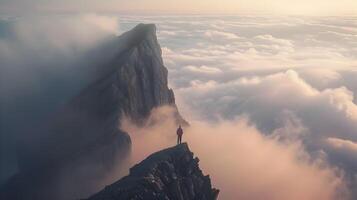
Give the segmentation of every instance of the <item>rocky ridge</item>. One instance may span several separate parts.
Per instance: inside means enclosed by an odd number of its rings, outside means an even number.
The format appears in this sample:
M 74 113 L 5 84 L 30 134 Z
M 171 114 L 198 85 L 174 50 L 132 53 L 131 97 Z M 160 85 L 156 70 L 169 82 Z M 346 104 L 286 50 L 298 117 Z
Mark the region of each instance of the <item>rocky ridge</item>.
M 130 174 L 91 197 L 87 200 L 172 200 L 212 200 L 217 199 L 219 190 L 212 188 L 209 176 L 204 176 L 198 165 L 199 159 L 193 157 L 193 153 L 189 149 L 187 143 L 182 144 L 153 154 L 143 161 L 130 169 Z
M 20 172 L 8 181 L 0 190 L 0 197 L 13 200 L 30 199 L 38 200 L 45 199 L 59 200 L 83 198 L 97 191 L 104 179 L 108 182 L 113 170 L 120 167 L 125 161 L 131 150 L 131 141 L 128 134 L 119 129 L 121 119 L 124 115 L 139 125 L 144 124 L 152 109 L 162 106 L 170 106 L 175 109 L 177 122 L 183 124 L 187 123 L 180 115 L 175 104 L 175 98 L 172 90 L 168 88 L 167 71 L 163 63 L 160 46 L 157 40 L 155 24 L 140 24 L 131 30 L 114 39 L 105 47 L 100 47 L 106 51 L 94 51 L 101 62 L 95 63 L 95 74 L 92 82 L 84 88 L 57 112 L 45 134 L 39 134 L 39 137 L 33 137 L 18 150 L 18 156 Z

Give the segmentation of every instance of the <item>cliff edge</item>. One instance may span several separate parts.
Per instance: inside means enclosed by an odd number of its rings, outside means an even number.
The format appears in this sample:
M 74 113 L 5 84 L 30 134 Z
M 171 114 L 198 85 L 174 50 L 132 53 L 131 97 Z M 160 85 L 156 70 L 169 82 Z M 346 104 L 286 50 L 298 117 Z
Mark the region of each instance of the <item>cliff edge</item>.
M 152 24 L 139 24 L 131 30 L 111 40 L 106 44 L 98 49 L 93 50 L 93 66 L 83 69 L 85 73 L 91 70 L 92 80 L 87 84 L 62 107 L 55 113 L 53 119 L 49 119 L 49 125 L 43 124 L 46 129 L 41 130 L 39 134 L 32 135 L 28 139 L 24 139 L 17 149 L 18 155 L 19 172 L 5 183 L 0 189 L 0 198 L 16 200 L 40 200 L 44 199 L 61 200 L 84 198 L 96 192 L 106 184 L 110 183 L 117 179 L 113 174 L 125 164 L 131 150 L 131 140 L 128 134 L 118 128 L 124 115 L 139 125 L 144 124 L 152 109 L 162 106 L 170 106 L 175 108 L 177 123 L 188 124 L 179 113 L 175 103 L 174 93 L 168 86 L 168 72 L 163 62 L 161 48 L 157 40 L 156 31 L 156 26 Z
M 211 182 L 209 176 L 205 176 L 200 169 L 198 164 L 199 159 L 194 157 L 187 144 L 183 142 L 183 144 L 154 153 L 144 160 L 130 169 L 130 174 L 91 197 L 87 200 L 155 200 L 215 200 L 218 196 L 219 190 L 212 188 Z

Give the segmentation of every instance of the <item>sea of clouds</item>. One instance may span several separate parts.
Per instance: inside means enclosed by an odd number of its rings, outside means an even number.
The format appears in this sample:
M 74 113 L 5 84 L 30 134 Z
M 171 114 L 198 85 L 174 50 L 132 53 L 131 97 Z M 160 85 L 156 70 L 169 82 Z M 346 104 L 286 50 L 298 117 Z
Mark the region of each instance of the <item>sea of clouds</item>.
M 214 185 L 221 189 L 221 199 L 308 199 L 348 199 L 357 196 L 355 191 L 357 170 L 357 107 L 355 97 L 357 88 L 357 17 L 295 17 L 251 16 L 152 16 L 92 15 L 27 17 L 23 18 L 3 17 L 0 24 L 1 101 L 3 113 L 12 113 L 1 118 L 12 125 L 3 126 L 1 135 L 2 145 L 2 169 L 1 179 L 16 171 L 15 146 L 18 132 L 24 133 L 20 126 L 14 128 L 13 124 L 22 124 L 37 115 L 38 110 L 22 102 L 31 98 L 36 108 L 41 106 L 44 111 L 66 101 L 74 91 L 67 95 L 67 89 L 71 82 L 65 81 L 80 76 L 80 72 L 73 73 L 71 67 L 79 65 L 85 66 L 83 54 L 101 44 L 105 39 L 126 31 L 140 23 L 156 23 L 165 65 L 169 71 L 169 83 L 175 92 L 177 103 L 181 113 L 192 125 L 185 130 L 184 139 L 200 159 L 203 170 L 211 175 Z M 152 117 L 161 119 L 162 124 L 143 129 L 124 122 L 122 128 L 130 132 L 133 140 L 133 163 L 138 162 L 151 153 L 175 143 L 175 128 L 170 118 L 171 109 L 163 108 L 153 112 Z M 46 94 L 46 99 L 31 97 Z M 46 107 L 48 101 L 55 103 Z M 28 126 L 33 125 L 31 119 Z
M 298 168 L 290 169 L 288 165 L 295 166 L 316 167 L 316 162 L 323 163 L 324 167 L 317 167 L 320 171 L 311 172 L 316 180 L 325 178 L 324 183 L 337 183 L 341 178 L 345 187 L 350 188 L 355 187 L 357 143 L 357 107 L 354 95 L 357 93 L 357 22 L 357 17 L 278 17 L 256 16 L 170 16 L 144 17 L 122 16 L 119 18 L 121 30 L 125 30 L 140 22 L 157 24 L 159 41 L 163 50 L 164 61 L 169 71 L 169 81 L 175 92 L 180 110 L 189 121 L 198 123 L 202 122 L 204 128 L 190 127 L 187 134 L 193 134 L 191 130 L 201 130 L 211 136 L 200 135 L 202 145 L 197 145 L 196 140 L 190 141 L 190 135 L 187 139 L 196 150 L 204 146 L 210 148 L 217 146 L 218 155 L 211 152 L 206 156 L 211 159 L 218 158 L 214 161 L 206 161 L 205 154 L 198 150 L 198 156 L 203 158 L 203 162 L 217 162 L 216 166 L 237 174 L 231 183 L 229 178 L 218 180 L 218 186 L 222 185 L 222 198 L 231 200 L 235 196 L 244 199 L 346 199 L 346 190 L 341 197 L 341 185 L 337 188 L 319 185 L 323 190 L 293 192 L 282 187 L 289 185 L 293 188 L 302 188 L 294 184 L 305 183 L 306 188 L 317 189 L 306 183 L 316 184 L 308 180 L 306 171 Z M 258 139 L 245 135 L 245 126 L 251 127 L 263 137 Z M 257 160 L 256 165 L 250 166 L 250 160 L 245 158 L 245 152 Z M 323 172 L 326 168 L 334 172 L 333 179 L 328 179 Z M 271 166 L 267 163 L 260 163 L 259 159 L 277 163 L 281 162 L 281 166 Z M 285 164 L 284 158 L 284 151 L 294 163 Z M 282 169 L 273 176 L 265 177 L 275 168 Z M 265 150 L 264 146 L 272 143 L 276 151 Z M 266 182 L 257 179 L 255 173 L 260 173 Z M 287 173 L 295 176 L 281 182 L 281 177 L 288 177 Z M 356 196 L 355 191 L 349 189 L 347 196 Z M 287 153 L 293 146 L 300 146 L 291 154 Z M 302 151 L 307 154 L 309 158 L 298 156 Z M 251 171 L 240 169 L 248 166 L 255 169 Z M 228 137 L 237 142 L 228 141 L 222 142 Z M 289 191 L 290 196 L 284 196 L 283 191 Z M 272 181 L 279 190 L 272 189 Z M 240 187 L 249 192 L 238 192 Z M 205 168 L 212 169 L 212 165 L 207 164 Z M 231 160 L 220 157 L 231 156 Z M 251 174 L 247 179 L 243 174 Z M 282 149 L 280 144 L 288 145 Z M 253 185 L 250 181 L 261 184 Z M 247 150 L 248 143 L 252 149 Z M 231 184 L 223 184 L 225 180 Z M 255 156 L 255 151 L 261 152 Z M 335 189 L 336 194 L 329 189 Z M 326 196 L 313 196 L 317 194 Z M 259 165 L 264 165 L 262 170 Z

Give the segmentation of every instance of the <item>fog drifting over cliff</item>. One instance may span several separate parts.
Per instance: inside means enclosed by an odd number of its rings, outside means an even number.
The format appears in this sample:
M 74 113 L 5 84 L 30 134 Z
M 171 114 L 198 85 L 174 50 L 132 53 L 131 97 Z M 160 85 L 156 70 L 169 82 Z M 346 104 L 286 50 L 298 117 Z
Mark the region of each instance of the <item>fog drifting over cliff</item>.
M 141 22 L 157 24 L 159 41 L 163 50 L 164 62 L 169 71 L 169 81 L 175 92 L 178 105 L 183 115 L 193 125 L 185 130 L 184 139 L 201 159 L 201 167 L 211 175 L 214 184 L 222 190 L 221 197 L 229 200 L 236 196 L 247 199 L 347 199 L 345 189 L 355 184 L 357 144 L 357 106 L 354 98 L 357 91 L 356 77 L 357 73 L 357 17 L 345 17 L 310 18 L 302 17 L 226 16 L 122 16 L 81 15 L 77 16 L 36 17 L 27 19 L 5 17 L 0 23 L 1 97 L 3 113 L 11 113 L 12 99 L 23 99 L 45 110 L 66 101 L 72 93 L 68 93 L 65 80 L 83 76 L 83 71 L 71 71 L 73 66 L 85 66 L 83 54 L 119 32 L 124 32 Z M 170 120 L 162 120 L 162 124 L 142 130 L 124 123 L 133 138 L 133 148 L 134 161 L 138 161 L 153 152 L 176 142 L 175 128 Z M 8 164 L 2 168 L 12 172 L 16 166 L 14 142 L 23 131 L 8 125 L 1 131 L 2 153 Z M 42 111 L 31 109 L 26 104 L 22 107 L 16 107 L 18 114 L 0 116 L 13 124 L 24 123 L 26 127 L 32 127 L 33 115 L 46 118 Z M 48 99 L 31 99 L 35 96 L 50 89 L 55 92 L 49 94 Z M 169 109 L 154 111 L 154 116 L 164 119 L 160 115 L 170 115 Z M 58 94 L 67 94 L 57 100 Z
M 318 158 L 312 158 L 305 150 L 300 141 L 294 141 L 282 143 L 275 137 L 266 137 L 254 127 L 247 123 L 245 118 L 235 120 L 210 123 L 199 121 L 191 121 L 191 126 L 184 129 L 184 142 L 188 143 L 191 149 L 200 160 L 200 166 L 212 179 L 213 185 L 221 190 L 219 198 L 224 199 L 275 199 L 279 200 L 288 199 L 295 200 L 304 199 L 308 200 L 319 199 L 329 200 L 338 199 L 349 199 L 349 193 L 344 182 L 343 172 L 329 165 L 321 154 Z M 174 119 L 173 108 L 163 107 L 153 111 L 150 120 L 163 122 L 154 126 L 150 125 L 140 128 L 127 121 L 122 124 L 122 128 L 130 133 L 133 141 L 132 163 L 138 163 L 152 152 L 175 145 L 176 139 L 175 132 L 176 128 Z M 300 128 L 288 123 L 286 127 L 282 127 L 281 134 L 290 134 Z

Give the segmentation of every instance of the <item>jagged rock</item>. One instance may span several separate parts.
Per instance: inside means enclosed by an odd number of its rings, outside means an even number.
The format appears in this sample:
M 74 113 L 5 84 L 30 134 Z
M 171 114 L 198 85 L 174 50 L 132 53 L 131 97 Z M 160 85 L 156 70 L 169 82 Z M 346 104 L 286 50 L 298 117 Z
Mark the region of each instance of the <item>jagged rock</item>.
M 168 88 L 167 71 L 163 64 L 160 45 L 157 40 L 155 25 L 138 24 L 134 29 L 111 41 L 110 48 L 103 52 L 100 62 L 96 63 L 95 77 L 93 81 L 59 111 L 45 134 L 39 134 L 38 138 L 32 136 L 27 149 L 26 145 L 19 149 L 19 157 L 20 173 L 8 181 L 0 192 L 8 199 L 34 199 L 38 200 L 45 199 L 70 199 L 84 197 L 97 190 L 98 185 L 94 184 L 95 180 L 101 180 L 115 168 L 119 168 L 129 154 L 131 147 L 131 143 L 129 135 L 118 128 L 122 116 L 127 116 L 139 125 L 144 123 L 152 109 L 161 106 L 167 105 L 175 108 L 178 123 L 187 124 L 180 115 L 175 104 L 173 91 Z M 96 170 L 88 171 L 87 166 L 90 166 Z M 64 191 L 66 189 L 67 195 L 59 197 Z M 99 54 L 102 52 L 94 51 Z
M 212 188 L 209 176 L 204 176 L 198 165 L 199 159 L 193 157 L 193 153 L 189 149 L 187 144 L 183 142 L 183 144 L 167 149 L 161 151 L 153 154 L 143 161 L 130 169 L 130 174 L 91 197 L 87 200 L 212 200 L 217 199 L 219 190 Z
M 156 37 L 156 29 L 155 25 L 140 24 L 132 30 L 124 34 L 115 41 L 120 47 L 114 55 L 113 59 L 108 61 L 105 65 L 98 68 L 98 78 L 69 102 L 58 114 L 49 133 L 39 139 L 42 143 L 36 148 L 31 148 L 31 151 L 26 150 L 21 153 L 22 162 L 26 167 L 31 166 L 37 167 L 49 163 L 62 163 L 64 158 L 73 157 L 74 152 L 83 152 L 87 154 L 86 149 L 91 148 L 92 145 L 98 146 L 98 141 L 102 141 L 105 145 L 121 139 L 119 152 L 130 148 L 130 140 L 127 134 L 118 130 L 120 119 L 124 114 L 139 124 L 143 123 L 153 108 L 165 105 L 173 106 L 176 110 L 178 122 L 186 123 L 179 114 L 176 107 L 173 91 L 168 88 L 167 73 L 167 69 L 164 67 L 161 55 L 161 49 Z

